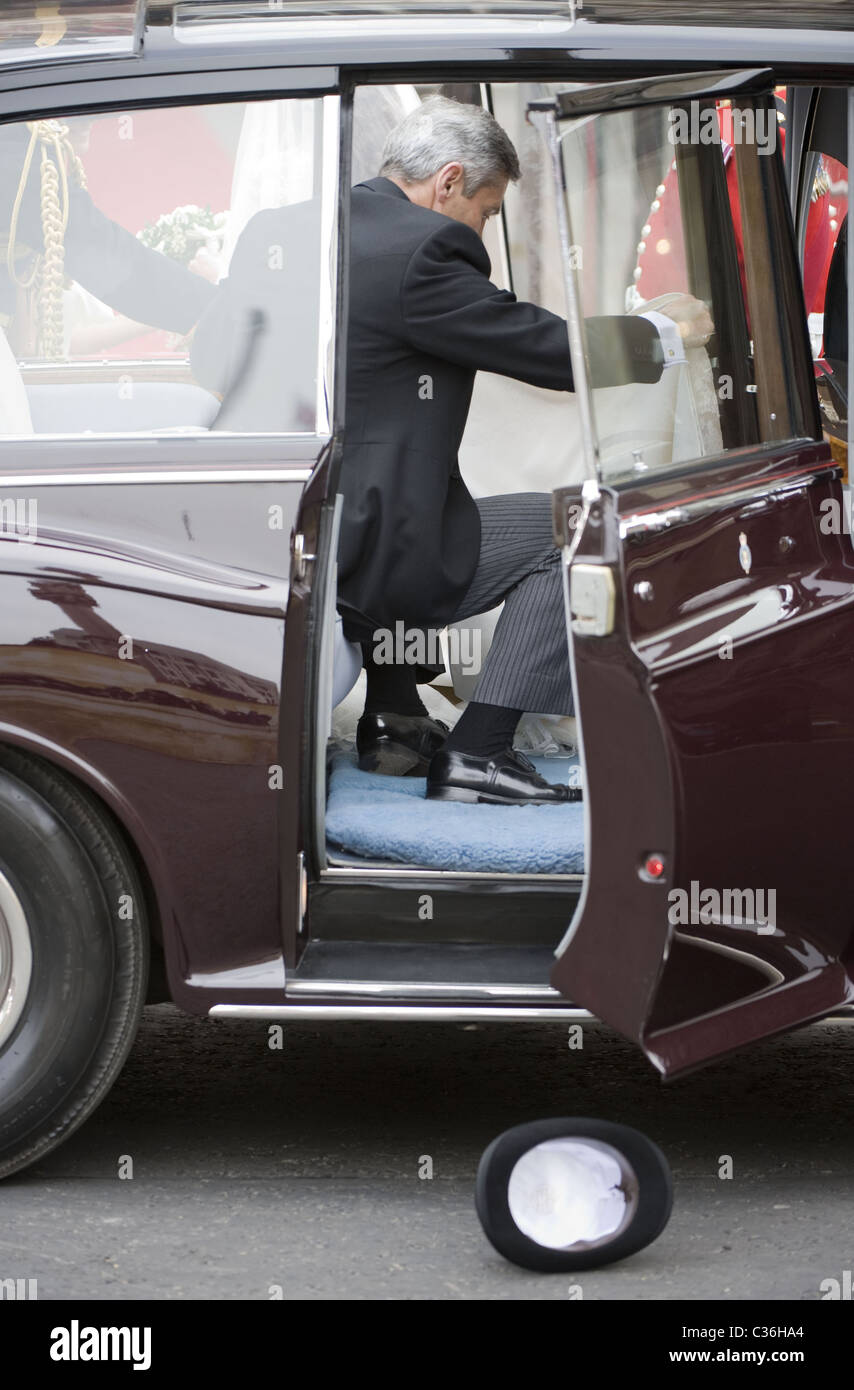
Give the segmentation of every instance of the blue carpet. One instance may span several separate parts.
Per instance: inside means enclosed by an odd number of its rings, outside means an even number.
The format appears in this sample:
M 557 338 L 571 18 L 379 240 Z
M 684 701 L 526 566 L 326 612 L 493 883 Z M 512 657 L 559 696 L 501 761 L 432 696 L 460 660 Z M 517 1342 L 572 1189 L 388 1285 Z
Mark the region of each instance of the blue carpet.
M 584 868 L 584 822 L 582 805 L 509 807 L 427 801 L 425 779 L 388 777 L 359 771 L 354 753 L 340 752 L 333 754 L 326 819 L 327 837 L 331 849 L 360 857 L 435 868 L 479 872 L 536 873 L 582 873 Z M 568 781 L 576 760 L 533 758 L 538 770 L 551 782 Z

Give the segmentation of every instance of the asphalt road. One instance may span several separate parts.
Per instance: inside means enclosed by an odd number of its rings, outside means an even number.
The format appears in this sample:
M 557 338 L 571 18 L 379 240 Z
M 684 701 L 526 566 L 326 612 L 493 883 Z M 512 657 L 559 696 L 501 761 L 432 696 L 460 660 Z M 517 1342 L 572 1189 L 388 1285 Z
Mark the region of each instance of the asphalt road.
M 270 1299 L 280 1287 L 284 1299 L 568 1299 L 575 1283 L 585 1299 L 821 1299 L 820 1283 L 854 1268 L 852 1222 L 854 1026 L 820 1025 L 759 1046 L 665 1088 L 636 1051 L 599 1024 L 585 1025 L 583 1050 L 569 1051 L 565 1026 L 451 1026 L 344 1024 L 286 1027 L 282 1051 L 270 1051 L 266 1025 L 191 1019 L 159 1005 L 149 1009 L 129 1063 L 111 1094 L 88 1123 L 43 1164 L 0 1185 L 0 1277 L 37 1278 L 39 1299 Z M 663 1146 L 675 1174 L 675 1205 L 670 1224 L 655 1244 L 623 1264 L 580 1276 L 533 1275 L 505 1263 L 486 1242 L 473 1209 L 473 1181 L 481 1151 L 499 1131 L 528 1119 L 564 1114 L 597 1116 L 638 1126 Z M 732 1156 L 732 1179 L 719 1178 L 721 1156 Z M 432 1159 L 433 1179 L 418 1178 L 426 1155 Z

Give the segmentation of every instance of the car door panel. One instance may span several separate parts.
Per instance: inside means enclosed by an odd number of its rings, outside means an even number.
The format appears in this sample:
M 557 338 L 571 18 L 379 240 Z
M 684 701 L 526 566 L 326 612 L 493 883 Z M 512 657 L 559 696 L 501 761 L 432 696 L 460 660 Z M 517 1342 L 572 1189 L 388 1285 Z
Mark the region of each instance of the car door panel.
M 850 904 L 854 880 L 838 841 L 854 767 L 854 551 L 838 520 L 845 514 L 838 470 L 820 436 L 791 226 L 783 226 L 784 188 L 779 162 L 762 164 L 755 149 L 736 151 L 744 233 L 745 322 L 750 324 L 750 357 L 743 390 L 754 394 L 762 438 L 680 467 L 651 469 L 640 452 L 611 486 L 601 475 L 592 407 L 587 484 L 555 493 L 555 534 L 563 547 L 571 654 L 585 770 L 588 860 L 584 894 L 551 973 L 553 985 L 636 1041 L 664 1076 L 675 1076 L 733 1048 L 830 1012 L 854 999 L 848 968 L 854 935 Z M 575 379 L 584 381 L 582 295 L 568 289 Z M 597 104 L 596 91 L 573 95 L 575 117 Z
M 822 533 L 820 503 L 840 493 L 836 470 L 828 460 L 815 471 L 816 446 L 806 446 L 800 485 L 793 485 L 791 452 L 782 461 L 789 486 L 782 502 L 765 502 L 762 514 L 735 498 L 692 521 L 654 531 L 621 551 L 618 500 L 605 494 L 601 531 L 611 546 L 579 545 L 575 563 L 602 563 L 610 553 L 618 598 L 614 630 L 608 638 L 573 636 L 586 765 L 590 855 L 585 896 L 552 975 L 553 984 L 636 1040 L 665 1075 L 684 1071 L 721 1052 L 828 1012 L 854 998 L 845 963 L 851 951 L 854 872 L 840 853 L 838 829 L 846 820 L 847 788 L 854 773 L 854 728 L 850 695 L 854 661 L 854 562 L 848 537 Z M 748 923 L 673 924 L 671 891 L 680 888 L 689 902 L 708 886 L 775 894 L 773 934 Z M 685 599 L 672 579 L 670 639 L 634 588 L 678 567 L 709 577 L 709 587 Z M 737 560 L 743 527 L 748 527 L 755 564 L 746 576 Z M 785 571 L 775 560 L 781 538 L 793 542 Z M 665 872 L 658 881 L 644 871 L 649 857 L 660 857 Z

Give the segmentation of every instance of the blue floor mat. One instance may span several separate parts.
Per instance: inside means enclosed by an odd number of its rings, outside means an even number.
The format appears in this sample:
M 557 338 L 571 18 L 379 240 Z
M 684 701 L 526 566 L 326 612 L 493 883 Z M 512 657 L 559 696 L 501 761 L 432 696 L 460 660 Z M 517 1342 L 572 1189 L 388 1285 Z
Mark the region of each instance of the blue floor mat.
M 332 758 L 326 819 L 327 839 L 331 854 L 340 849 L 344 855 L 440 869 L 479 872 L 533 873 L 582 873 L 584 868 L 584 805 L 509 807 L 429 801 L 425 798 L 426 779 L 389 777 L 359 771 L 354 753 L 338 751 Z M 552 782 L 568 781 L 577 760 L 533 758 L 538 770 Z

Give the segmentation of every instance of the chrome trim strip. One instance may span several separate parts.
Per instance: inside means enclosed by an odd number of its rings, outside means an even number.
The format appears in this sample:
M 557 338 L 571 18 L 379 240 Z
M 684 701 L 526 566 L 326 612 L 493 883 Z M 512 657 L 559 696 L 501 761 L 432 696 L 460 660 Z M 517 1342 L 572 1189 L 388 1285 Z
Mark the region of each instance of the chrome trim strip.
M 320 880 L 355 876 L 364 876 L 388 878 L 402 878 L 433 881 L 462 880 L 492 881 L 505 883 L 509 880 L 544 883 L 584 883 L 585 874 L 498 873 L 494 872 L 458 871 L 429 869 L 379 867 L 355 865 L 351 866 L 332 866 L 320 871 Z
M 636 109 L 652 105 L 665 105 L 707 97 L 718 98 L 738 93 L 748 98 L 772 90 L 774 82 L 773 70 L 768 65 L 745 70 L 734 68 L 703 73 L 680 72 L 657 77 L 634 78 L 594 85 L 591 89 L 557 93 L 553 98 L 543 99 L 543 108 L 549 102 L 560 120 L 580 120 L 591 115 Z
M 164 444 L 189 444 L 195 449 L 204 440 L 207 448 L 235 442 L 247 443 L 251 448 L 263 444 L 303 444 L 307 441 L 317 441 L 321 446 L 327 444 L 330 436 L 318 436 L 316 431 L 245 431 L 227 429 L 213 430 L 206 426 L 170 426 L 126 431 L 65 431 L 18 434 L 8 433 L 0 435 L 0 446 L 22 445 L 34 449 L 44 442 L 50 444 L 61 442 L 74 445 L 89 444 L 96 448 L 109 444 L 153 444 L 161 448 Z
M 540 111 L 530 102 L 527 109 L 528 120 L 538 129 L 546 144 L 551 161 L 561 253 L 561 268 L 567 307 L 567 332 L 575 395 L 580 420 L 585 479 L 597 482 L 600 476 L 600 459 L 599 444 L 588 377 L 586 331 L 581 305 L 581 295 L 572 261 L 573 240 L 565 170 L 560 146 L 564 133 L 559 132 L 554 108 Z
M 320 100 L 318 114 L 321 126 L 320 152 L 321 164 L 321 207 L 320 270 L 317 359 L 316 420 L 317 434 L 329 433 L 334 395 L 336 302 L 337 298 L 337 266 L 339 155 L 340 95 L 325 95 Z
M 4 474 L 0 468 L 0 486 L 58 486 L 173 483 L 237 482 L 291 482 L 305 484 L 311 476 L 313 468 L 306 467 L 297 469 L 233 469 L 129 470 L 110 472 L 26 473 Z
M 481 1005 L 460 1006 L 380 1005 L 317 1005 L 303 1004 L 281 1005 L 222 1004 L 212 1006 L 208 1012 L 210 1017 L 282 1020 L 321 1020 L 399 1022 L 484 1022 L 583 1021 L 592 1017 L 587 1011 L 571 1007 L 492 1007 Z
M 286 995 L 337 995 L 357 997 L 378 998 L 384 995 L 404 999 L 434 998 L 471 999 L 483 998 L 495 1001 L 531 1001 L 562 1000 L 561 994 L 548 985 L 523 985 L 476 983 L 431 983 L 399 982 L 388 980 L 372 980 L 368 981 L 307 979 L 291 978 L 286 985 Z
M 633 513 L 620 521 L 620 540 L 636 541 L 648 535 L 696 520 L 711 512 L 743 503 L 748 505 L 759 500 L 773 500 L 776 496 L 800 491 L 813 484 L 821 477 L 824 469 L 811 473 L 748 488 L 731 490 L 683 504 L 676 503 L 673 507 L 656 511 Z M 835 468 L 835 464 L 828 462 L 827 469 Z
M 425 1006 L 409 1005 L 322 1005 L 300 1004 L 283 1005 L 219 1004 L 208 1009 L 208 1016 L 215 1018 L 241 1018 L 261 1020 L 306 1020 L 388 1022 L 406 1021 L 417 1022 L 579 1022 L 597 1022 L 596 1017 L 588 1011 L 569 1005 L 565 1007 L 504 1007 L 448 1005 Z M 834 1012 L 796 1027 L 815 1026 L 844 1022 L 854 1022 L 854 1006 L 842 1005 Z
M 425 15 L 406 11 L 372 15 L 321 13 L 285 14 L 276 0 L 266 0 L 272 11 L 272 18 L 214 16 L 199 18 L 194 14 L 188 19 L 183 5 L 173 32 L 175 40 L 183 46 L 230 45 L 236 39 L 239 44 L 274 44 L 339 40 L 344 24 L 349 37 L 372 41 L 403 36 L 409 55 L 416 53 L 419 45 L 438 40 L 470 38 L 502 43 L 511 37 L 514 42 L 526 39 L 540 40 L 545 37 L 567 38 L 574 25 L 567 10 L 566 16 L 539 11 L 530 17 L 523 13 L 493 14 L 453 9 Z M 520 0 L 519 11 L 531 1 Z
M 324 600 L 319 627 L 320 633 L 314 744 L 315 750 L 312 788 L 314 800 L 314 831 L 321 871 L 327 867 L 325 819 L 326 815 L 326 777 L 327 749 L 332 730 L 336 624 L 337 580 L 337 556 L 344 497 L 339 491 L 335 496 L 328 550 L 327 571 L 318 576 L 319 586 L 325 586 Z

